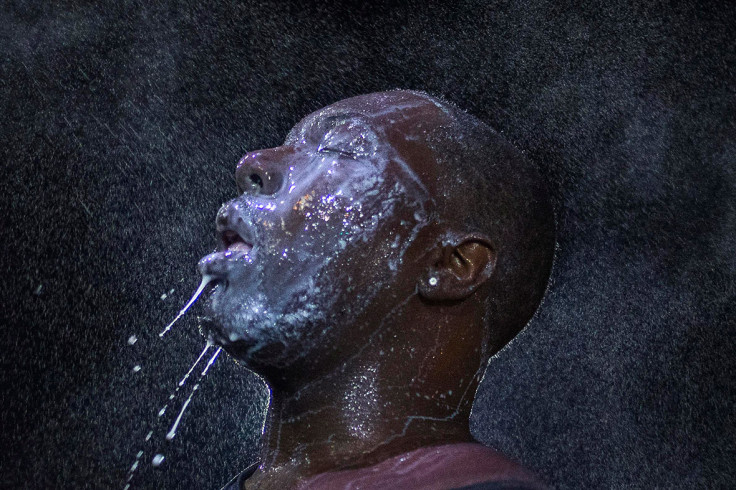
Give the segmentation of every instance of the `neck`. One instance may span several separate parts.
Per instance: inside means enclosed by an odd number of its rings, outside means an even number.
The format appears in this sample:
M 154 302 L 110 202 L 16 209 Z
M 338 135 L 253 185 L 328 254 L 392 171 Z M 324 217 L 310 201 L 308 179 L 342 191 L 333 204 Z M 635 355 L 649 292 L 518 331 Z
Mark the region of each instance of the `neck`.
M 471 441 L 468 423 L 473 398 L 482 372 L 453 372 L 440 356 L 429 353 L 408 367 L 406 360 L 411 358 L 411 350 L 393 349 L 380 350 L 363 362 L 344 367 L 337 375 L 329 375 L 289 393 L 273 390 L 260 468 L 251 481 L 258 488 L 292 487 L 300 480 L 325 472 L 370 466 L 389 458 L 421 447 Z M 444 370 L 440 379 L 431 375 L 438 369 Z

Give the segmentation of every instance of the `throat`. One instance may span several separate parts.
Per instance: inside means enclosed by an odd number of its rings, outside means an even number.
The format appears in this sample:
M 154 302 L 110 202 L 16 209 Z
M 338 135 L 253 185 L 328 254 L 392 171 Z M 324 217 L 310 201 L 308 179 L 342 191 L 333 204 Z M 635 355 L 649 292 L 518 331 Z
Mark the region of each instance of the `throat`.
M 423 447 L 473 441 L 468 425 L 470 405 L 459 400 L 448 401 L 439 398 L 435 399 L 416 391 L 407 392 L 408 387 L 400 388 L 372 384 L 369 369 L 362 371 L 361 383 L 351 382 L 340 389 L 333 382 L 326 386 L 316 383 L 308 389 L 289 397 L 281 398 L 276 393 L 271 401 L 259 469 L 253 477 L 254 481 L 271 482 L 284 488 L 289 480 L 293 484 L 322 473 L 372 466 L 392 457 Z M 467 399 L 472 400 L 474 389 Z M 419 398 L 425 403 L 416 403 Z

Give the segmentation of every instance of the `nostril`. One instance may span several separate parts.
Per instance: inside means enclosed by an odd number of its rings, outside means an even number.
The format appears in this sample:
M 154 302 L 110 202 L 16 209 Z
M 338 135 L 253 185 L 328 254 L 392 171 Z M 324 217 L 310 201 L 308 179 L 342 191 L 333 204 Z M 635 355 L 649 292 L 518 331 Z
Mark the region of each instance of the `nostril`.
M 240 163 L 235 175 L 235 180 L 239 192 L 253 195 L 272 196 L 281 190 L 283 182 L 283 177 L 280 172 L 272 165 L 266 165 L 262 162 L 254 162 L 250 159 L 244 160 Z
M 267 171 L 259 169 L 256 173 L 251 168 L 251 173 L 242 176 L 239 185 L 239 189 L 243 192 L 255 195 L 272 196 L 278 192 L 282 188 L 283 178 L 279 172 Z
M 253 187 L 257 187 L 259 190 L 263 189 L 264 183 L 263 184 L 263 179 L 257 174 L 254 173 L 249 176 L 249 178 Z

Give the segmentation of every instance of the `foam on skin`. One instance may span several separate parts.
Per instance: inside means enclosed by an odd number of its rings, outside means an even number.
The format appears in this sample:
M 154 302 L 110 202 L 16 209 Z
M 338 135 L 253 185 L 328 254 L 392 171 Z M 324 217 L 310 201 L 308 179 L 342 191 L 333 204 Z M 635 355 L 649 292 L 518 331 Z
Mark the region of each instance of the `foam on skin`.
M 371 125 L 368 118 L 329 107 L 307 117 L 291 131 L 284 145 L 292 153 L 283 160 L 289 167 L 278 169 L 285 175 L 281 187 L 272 196 L 247 192 L 223 205 L 219 213 L 221 222 L 225 222 L 254 245 L 248 253 L 219 252 L 203 258 L 199 267 L 203 274 L 220 278 L 208 300 L 211 323 L 207 323 L 213 340 L 222 345 L 246 345 L 248 358 L 258 358 L 263 349 L 268 349 L 269 362 L 280 365 L 309 354 L 312 346 L 321 344 L 329 335 L 330 325 L 349 323 L 365 310 L 381 289 L 393 279 L 405 252 L 420 229 L 430 222 L 431 200 L 421 181 L 386 140 L 381 128 Z M 371 273 L 364 277 L 381 278 L 364 284 L 361 277 L 346 277 L 341 267 L 353 261 L 362 261 Z M 390 241 L 375 240 L 376 232 L 398 221 L 402 225 L 389 230 Z M 387 168 L 396 167 L 398 178 L 387 178 Z M 258 158 L 258 152 L 241 160 L 241 165 L 248 165 L 248 158 Z M 397 106 L 394 110 L 399 114 L 407 107 Z M 346 294 L 353 299 L 345 302 Z

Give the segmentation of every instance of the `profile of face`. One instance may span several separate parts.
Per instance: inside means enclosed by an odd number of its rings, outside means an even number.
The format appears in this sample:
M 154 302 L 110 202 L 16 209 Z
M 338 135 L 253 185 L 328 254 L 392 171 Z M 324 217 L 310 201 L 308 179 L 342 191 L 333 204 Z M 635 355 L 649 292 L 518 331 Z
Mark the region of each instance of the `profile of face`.
M 448 170 L 442 168 L 442 153 L 452 150 L 431 141 L 437 130 L 452 133 L 458 126 L 451 108 L 426 94 L 406 91 L 389 91 L 342 100 L 307 116 L 291 130 L 282 146 L 248 153 L 239 163 L 235 175 L 240 195 L 222 206 L 215 221 L 221 248 L 199 261 L 200 273 L 213 279 L 202 327 L 213 341 L 271 381 L 292 382 L 295 374 L 308 377 L 333 370 L 356 354 L 391 318 L 402 315 L 412 300 L 432 301 L 434 289 L 441 292 L 439 300 L 446 303 L 461 300 L 483 286 L 494 271 L 499 244 L 484 234 L 470 233 L 458 226 L 463 213 L 474 212 L 472 202 L 463 201 L 462 191 L 463 181 L 445 182 Z M 445 254 L 451 263 L 450 275 L 435 267 Z
M 422 228 L 430 223 L 433 201 L 419 174 L 424 170 L 413 161 L 415 154 L 408 150 L 418 122 L 437 118 L 438 108 L 425 99 L 411 94 L 357 97 L 335 104 L 306 117 L 292 129 L 282 147 L 248 153 L 238 164 L 236 179 L 241 195 L 222 206 L 217 217 L 217 232 L 221 241 L 221 250 L 201 259 L 200 272 L 218 279 L 209 298 L 213 339 L 253 366 L 284 366 L 313 355 L 352 333 L 339 331 L 354 324 L 375 302 L 389 299 L 387 293 L 401 275 L 408 250 Z

